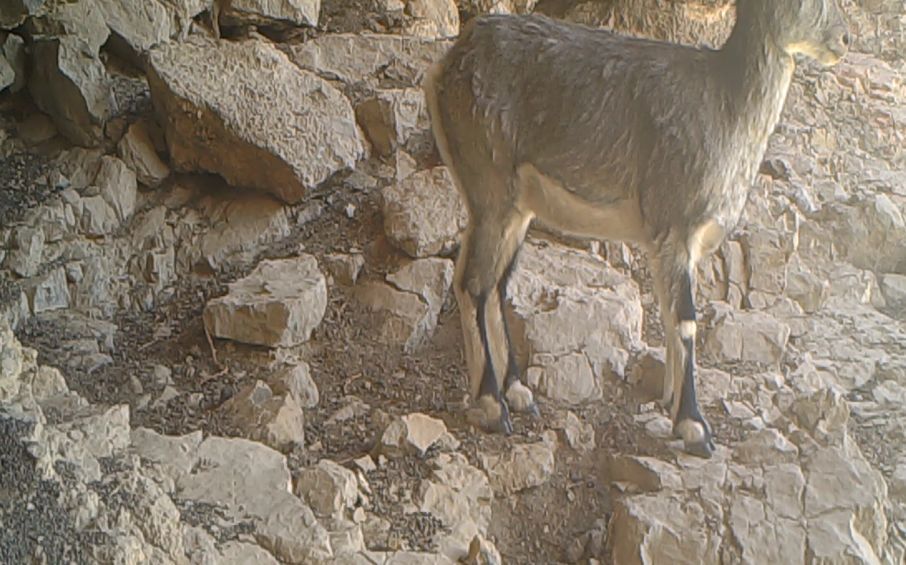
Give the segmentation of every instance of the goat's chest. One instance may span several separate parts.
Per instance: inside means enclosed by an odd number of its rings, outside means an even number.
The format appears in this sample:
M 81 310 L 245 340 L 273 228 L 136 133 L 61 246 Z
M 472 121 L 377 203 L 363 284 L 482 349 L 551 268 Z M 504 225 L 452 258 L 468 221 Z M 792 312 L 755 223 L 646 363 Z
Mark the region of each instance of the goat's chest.
M 768 136 L 760 132 L 748 132 L 748 135 L 740 135 L 728 140 L 720 153 L 722 158 L 709 160 L 708 166 L 703 177 L 704 190 L 703 195 L 706 201 L 700 203 L 705 217 L 712 218 L 720 223 L 728 232 L 736 226 L 747 202 L 749 193 L 766 149 Z

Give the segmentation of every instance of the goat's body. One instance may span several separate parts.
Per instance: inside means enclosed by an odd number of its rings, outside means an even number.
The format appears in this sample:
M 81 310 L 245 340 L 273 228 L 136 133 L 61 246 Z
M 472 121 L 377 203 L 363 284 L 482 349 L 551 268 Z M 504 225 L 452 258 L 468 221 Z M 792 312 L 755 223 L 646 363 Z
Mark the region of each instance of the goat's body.
M 793 69 L 791 60 L 782 65 L 779 76 L 749 77 L 748 93 L 742 82 L 732 82 L 716 71 L 727 63 L 727 53 L 633 38 L 535 16 L 514 18 L 497 16 L 476 20 L 451 49 L 438 73 L 437 99 L 442 129 L 452 138 L 481 138 L 495 165 L 503 169 L 532 165 L 522 179 L 568 191 L 591 209 L 619 208 L 619 217 L 634 209 L 645 225 L 641 233 L 601 226 L 595 231 L 571 228 L 567 217 L 555 227 L 580 235 L 646 242 L 666 235 L 665 231 L 716 222 L 728 233 L 738 221 L 751 182 L 782 108 Z M 480 208 L 498 194 L 466 192 L 469 208 Z M 453 163 L 466 161 L 468 156 L 458 154 L 475 148 L 449 147 Z M 515 90 L 545 95 L 513 98 L 505 95 Z M 449 108 L 469 108 L 469 114 L 450 115 Z M 510 196 L 517 199 L 524 186 L 512 186 Z
M 531 407 L 531 395 L 520 383 L 502 311 L 507 277 L 530 222 L 534 219 L 568 234 L 638 242 L 650 253 L 668 341 L 668 373 L 664 397 L 672 397 L 674 421 L 695 452 L 710 453 L 710 433 L 694 399 L 694 314 L 692 273 L 699 258 L 713 251 L 738 222 L 753 178 L 783 107 L 794 67 L 792 57 L 754 31 L 740 25 L 722 50 L 701 49 L 622 36 L 613 33 L 535 16 L 490 16 L 475 19 L 427 77 L 425 92 L 437 144 L 467 204 L 471 220 L 460 251 L 455 285 L 462 315 L 473 397 L 498 400 L 503 389 L 517 392 L 510 401 Z M 508 420 L 506 403 L 502 403 L 499 417 Z M 484 409 L 496 418 L 489 399 Z

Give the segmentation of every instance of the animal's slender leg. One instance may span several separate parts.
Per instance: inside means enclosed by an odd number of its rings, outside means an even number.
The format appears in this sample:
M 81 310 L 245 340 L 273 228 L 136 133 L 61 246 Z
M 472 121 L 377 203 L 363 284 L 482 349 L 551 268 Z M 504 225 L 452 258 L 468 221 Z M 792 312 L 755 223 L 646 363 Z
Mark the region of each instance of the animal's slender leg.
M 500 318 L 507 351 L 505 379 L 506 400 L 513 409 L 520 412 L 527 412 L 536 416 L 541 415 L 534 401 L 532 391 L 521 382 L 520 369 L 516 357 L 512 339 L 506 318 L 507 284 L 515 266 L 518 253 L 518 247 L 508 266 L 504 269 L 504 273 L 496 288 L 500 304 Z
M 453 287 L 459 310 L 464 341 L 464 350 L 469 380 L 469 387 L 470 395 L 473 401 L 478 397 L 484 363 L 482 347 L 477 322 L 477 311 L 475 302 L 463 284 L 464 275 L 469 255 L 471 236 L 471 228 L 463 233 L 455 270 Z
M 663 254 L 656 262 L 660 283 L 667 291 L 661 299 L 661 307 L 665 323 L 665 336 L 667 348 L 667 363 L 666 380 L 672 380 L 673 393 L 671 414 L 674 426 L 674 434 L 683 439 L 685 451 L 703 457 L 710 457 L 715 448 L 710 427 L 701 413 L 696 396 L 695 383 L 695 352 L 696 318 L 693 291 L 693 273 L 689 261 L 681 257 L 665 260 Z
M 514 363 L 503 315 L 503 296 L 500 291 L 506 272 L 523 240 L 530 216 L 512 209 L 502 218 L 485 216 L 479 212 L 471 220 L 471 224 L 464 237 L 457 264 L 455 290 L 461 313 L 472 396 L 479 422 L 485 429 L 507 433 L 512 431 L 508 405 L 502 393 L 507 385 L 506 378 Z
M 680 367 L 680 360 L 675 357 L 679 350 L 675 345 L 677 336 L 673 334 L 677 326 L 670 304 L 665 283 L 665 277 L 661 275 L 661 268 L 658 263 L 657 257 L 649 254 L 652 258 L 653 283 L 660 310 L 666 348 L 665 368 L 661 404 L 665 409 L 673 406 L 674 390 L 674 384 L 677 380 L 676 375 Z

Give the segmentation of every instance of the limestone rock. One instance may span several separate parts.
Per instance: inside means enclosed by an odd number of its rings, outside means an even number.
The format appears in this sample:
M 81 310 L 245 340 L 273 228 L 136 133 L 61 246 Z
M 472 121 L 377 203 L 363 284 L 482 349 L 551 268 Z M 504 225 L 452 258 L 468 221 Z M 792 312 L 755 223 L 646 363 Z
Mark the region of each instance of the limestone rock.
M 294 493 L 303 498 L 318 516 L 342 518 L 345 511 L 353 509 L 359 497 L 357 478 L 353 472 L 330 460 L 322 459 L 316 466 L 304 469 L 296 478 Z
M 746 253 L 746 263 L 748 274 L 748 299 L 754 308 L 763 308 L 769 305 L 762 297 L 780 295 L 786 286 L 787 272 L 787 267 L 795 238 L 795 234 L 783 229 L 776 229 L 770 226 L 764 229 L 754 230 L 742 238 L 742 246 Z
M 346 520 L 339 520 L 332 523 L 329 534 L 332 548 L 336 555 L 359 555 L 366 550 L 362 525 Z
M 467 565 L 502 565 L 502 559 L 500 554 L 494 544 L 480 535 L 476 534 L 469 546 L 469 552 L 464 562 Z
M 207 330 L 214 336 L 246 343 L 276 347 L 291 346 L 307 341 L 322 319 L 326 309 L 326 282 L 314 257 L 307 255 L 298 258 L 262 261 L 249 276 L 230 284 L 228 294 L 210 301 L 205 308 L 204 319 Z
M 44 4 L 46 0 L 8 0 L 0 5 L 0 29 L 12 29 L 20 25 L 28 16 L 36 14 Z
M 241 430 L 251 439 L 259 440 L 269 446 L 279 450 L 287 450 L 295 446 L 304 446 L 304 416 L 301 408 L 291 396 L 274 395 L 272 390 L 260 380 L 248 386 L 224 403 L 221 410 L 237 429 Z
M 881 279 L 881 289 L 887 302 L 887 308 L 895 314 L 899 313 L 898 319 L 906 319 L 906 275 L 891 273 L 884 275 Z
M 31 73 L 29 83 L 30 92 L 38 107 L 53 118 L 60 132 L 76 144 L 90 146 L 98 144 L 102 138 L 104 124 L 116 107 L 105 68 L 99 60 L 90 55 L 90 48 L 81 38 L 73 36 L 63 36 L 56 38 L 38 38 L 32 46 Z
M 409 352 L 414 351 L 424 344 L 430 336 L 436 324 L 436 317 L 432 317 L 431 308 L 415 294 L 397 290 L 386 283 L 374 282 L 358 285 L 355 290 L 355 296 L 358 301 L 375 313 L 379 319 L 375 333 L 385 342 L 403 346 L 404 351 Z
M 623 33 L 686 43 L 702 42 L 715 47 L 722 44 L 728 35 L 734 21 L 731 3 L 723 0 L 715 2 L 695 0 L 685 1 L 677 4 L 675 9 L 662 11 L 657 9 L 657 0 L 641 0 L 629 5 L 619 6 L 607 3 L 587 2 L 572 4 L 563 15 L 564 19 L 595 27 L 607 26 Z
M 221 268 L 229 259 L 246 254 L 251 254 L 261 245 L 275 241 L 290 235 L 290 225 L 286 207 L 269 195 L 254 193 L 238 194 L 231 192 L 225 195 L 219 195 L 202 199 L 201 206 L 213 227 L 202 236 L 199 251 L 202 259 L 212 268 Z
M 245 439 L 211 436 L 204 440 L 196 449 L 195 457 L 205 464 L 193 466 L 191 474 L 182 477 L 177 486 L 185 498 L 219 504 L 235 509 L 245 505 L 252 514 L 265 514 L 268 508 L 267 495 L 274 492 L 289 492 L 291 483 L 290 473 L 283 455 L 267 446 Z
M 528 14 L 532 12 L 538 0 L 466 0 L 463 5 L 468 7 L 469 11 L 476 14 Z
M 389 156 L 415 133 L 428 130 L 430 126 L 428 122 L 425 108 L 424 95 L 420 89 L 414 88 L 404 89 L 382 89 L 377 91 L 374 96 L 363 101 L 356 106 L 356 117 L 376 152 L 382 156 Z
M 322 562 L 331 557 L 333 553 L 327 532 L 317 521 L 310 508 L 290 492 L 291 485 L 290 474 L 284 457 L 266 446 L 246 440 L 209 437 L 199 446 L 197 455 L 201 464 L 194 467 L 191 474 L 181 477 L 177 484 L 177 491 L 182 499 L 193 500 L 221 506 L 235 520 L 252 521 L 255 539 L 282 561 L 293 563 Z
M 129 218 L 135 210 L 137 195 L 137 183 L 135 173 L 121 160 L 112 156 L 103 156 L 100 161 L 100 166 L 94 184 L 98 187 L 100 194 L 115 212 L 117 217 L 121 222 Z
M 382 193 L 382 205 L 385 233 L 394 244 L 412 257 L 423 257 L 436 254 L 449 245 L 466 225 L 466 212 L 449 172 L 445 167 L 436 167 L 429 170 L 417 172 L 398 182 L 390 185 Z
M 609 458 L 607 468 L 610 481 L 629 484 L 642 492 L 658 491 L 665 488 L 674 490 L 682 488 L 682 483 L 679 470 L 670 464 L 651 457 L 626 456 L 618 455 Z
M 893 380 L 886 380 L 876 385 L 872 391 L 872 395 L 877 403 L 883 406 L 903 406 L 906 402 L 906 387 Z
M 196 431 L 179 437 L 162 435 L 148 428 L 137 428 L 131 431 L 131 441 L 132 449 L 144 459 L 155 463 L 161 467 L 166 475 L 175 483 L 181 477 L 191 472 L 197 460 L 197 450 L 203 439 L 201 431 Z
M 224 16 L 244 22 L 259 23 L 265 24 L 276 21 L 283 21 L 298 25 L 317 26 L 318 22 L 320 6 L 320 0 L 232 0 L 228 5 Z
M 7 86 L 10 92 L 15 93 L 20 91 L 26 86 L 27 80 L 26 70 L 27 66 L 27 59 L 24 39 L 20 36 L 10 33 L 0 47 L 0 54 L 6 62 L 13 77 L 12 81 Z
M 829 223 L 834 230 L 833 238 L 843 252 L 843 258 L 856 267 L 863 269 L 884 272 L 896 272 L 906 259 L 906 249 L 897 243 L 906 239 L 906 221 L 903 216 L 902 197 L 892 197 L 885 194 L 873 194 L 872 197 L 860 200 L 858 206 L 837 206 L 833 218 L 829 218 Z
M 104 20 L 116 39 L 128 49 L 130 55 L 137 57 L 147 52 L 156 45 L 169 41 L 170 37 L 175 34 L 174 20 L 167 3 L 160 0 L 100 0 L 96 3 Z
M 805 515 L 809 521 L 808 545 L 816 560 L 829 562 L 853 555 L 865 562 L 880 562 L 878 555 L 887 542 L 887 522 L 884 510 L 887 488 L 882 476 L 868 464 L 855 445 L 846 438 L 842 446 L 820 450 L 809 458 L 806 466 Z
M 270 553 L 259 546 L 253 544 L 232 541 L 225 543 L 216 562 L 226 565 L 279 565 L 279 562 Z
M 50 198 L 38 211 L 38 221 L 43 227 L 46 242 L 51 243 L 58 242 L 64 239 L 68 235 L 72 234 L 77 225 L 75 209 L 61 198 Z
M 188 171 L 207 171 L 219 174 L 234 185 L 267 191 L 290 203 L 300 201 L 306 189 L 314 188 L 336 171 L 352 166 L 363 153 L 351 106 L 342 93 L 321 79 L 292 65 L 283 53 L 266 43 L 255 41 L 238 43 L 227 41 L 215 42 L 198 39 L 190 42 L 165 44 L 151 51 L 149 81 L 154 105 L 160 120 L 166 124 L 169 152 L 173 163 L 178 169 Z M 200 59 L 208 62 L 202 68 L 196 64 Z
M 548 395 L 570 402 L 581 402 L 598 398 L 601 393 L 601 378 L 623 375 L 632 350 L 640 349 L 642 310 L 638 287 L 628 276 L 618 273 L 598 258 L 557 245 L 542 246 L 530 241 L 523 246 L 508 287 L 508 295 L 519 323 L 511 326 L 517 350 L 530 354 L 527 377 Z
M 110 33 L 103 14 L 99 8 L 99 3 L 95 1 L 65 2 L 54 1 L 47 3 L 47 7 L 26 22 L 26 29 L 34 36 L 52 37 L 57 36 L 67 36 L 81 39 L 86 45 L 89 57 L 97 57 L 101 47 L 107 40 Z
M 30 383 L 32 395 L 40 404 L 42 400 L 47 400 L 59 395 L 66 395 L 69 391 L 65 379 L 58 369 L 51 367 L 42 365 L 37 368 Z
M 848 405 L 839 390 L 823 388 L 814 391 L 802 392 L 793 402 L 789 410 L 796 418 L 800 426 L 821 440 L 840 436 L 845 432 L 850 413 Z
M 456 453 L 450 454 L 442 453 L 430 462 L 435 467 L 430 478 L 422 481 L 418 488 L 415 499 L 420 511 L 429 513 L 444 524 L 444 532 L 435 538 L 439 552 L 453 560 L 460 560 L 468 556 L 471 545 L 475 538 L 485 536 L 491 520 L 491 504 L 493 494 L 486 475 L 480 470 L 472 466 L 462 454 Z
M 364 34 L 329 34 L 289 47 L 290 56 L 294 63 L 325 78 L 351 84 L 363 81 L 379 86 L 377 76 L 386 69 L 391 69 L 410 86 L 419 86 L 422 75 L 432 62 L 440 58 L 450 46 L 449 42 L 386 34 Z
M 115 210 L 110 205 L 103 197 L 99 195 L 86 197 L 82 199 L 82 208 L 81 225 L 83 232 L 90 236 L 102 236 L 112 233 L 119 225 Z
M 634 386 L 634 394 L 643 402 L 648 402 L 660 399 L 663 395 L 663 388 L 666 371 L 666 364 L 665 351 L 662 347 L 657 349 L 647 349 L 638 356 L 632 368 L 629 379 Z
M 161 184 L 170 174 L 170 170 L 167 164 L 163 162 L 157 153 L 148 131 L 147 125 L 143 120 L 131 124 L 117 146 L 118 156 L 134 171 L 138 181 L 146 186 L 155 187 Z
M 48 311 L 68 308 L 70 303 L 70 293 L 68 287 L 64 267 L 57 267 L 40 276 L 25 282 L 25 287 L 32 313 L 36 315 Z
M 453 279 L 454 269 L 453 261 L 447 259 L 433 258 L 428 258 L 410 262 L 387 276 L 387 281 L 401 290 L 415 293 L 427 303 L 436 318 L 447 297 Z
M 646 494 L 615 499 L 615 506 L 608 533 L 608 545 L 615 563 L 632 565 L 646 563 L 700 563 L 716 564 L 720 562 L 719 555 L 721 536 L 712 532 L 707 523 L 707 514 L 698 502 L 685 500 L 681 495 L 664 496 L 656 494 Z
M 447 296 L 452 282 L 454 271 L 453 262 L 446 259 L 428 258 L 414 261 L 405 265 L 385 278 L 401 291 L 413 293 L 419 297 L 428 307 L 426 316 L 419 318 L 413 328 L 413 332 L 406 342 L 414 339 L 420 341 L 430 337 L 436 328 L 439 315 Z
M 533 356 L 532 360 L 533 366 L 528 368 L 526 376 L 526 384 L 540 392 L 550 399 L 562 401 L 568 404 L 576 405 L 600 399 L 602 394 L 601 385 L 594 373 L 587 357 L 581 353 L 570 353 L 560 356 L 540 353 Z
M 572 448 L 582 453 L 592 451 L 595 447 L 595 431 L 593 426 L 589 423 L 582 420 L 574 413 L 570 411 L 565 411 L 558 414 L 551 423 L 551 427 L 561 431 L 567 444 Z
M 98 149 L 88 149 L 81 147 L 74 147 L 60 153 L 57 162 L 61 173 L 69 179 L 72 191 L 78 195 L 78 191 L 84 189 L 93 183 L 99 169 L 100 159 L 104 152 Z
M 360 273 L 365 264 L 364 256 L 360 253 L 343 254 L 339 253 L 331 253 L 324 257 L 325 266 L 337 282 L 344 285 L 354 285 L 358 279 Z
M 4 54 L 0 51 L 0 91 L 2 91 L 14 84 L 16 76 L 15 71 L 11 64 L 7 60 Z
M 459 33 L 459 15 L 457 6 L 454 0 L 406 0 L 405 13 L 411 20 L 404 25 L 404 32 L 408 35 L 433 39 L 455 38 Z
M 293 398 L 297 404 L 303 408 L 312 408 L 318 405 L 319 399 L 319 393 L 316 383 L 312 380 L 310 367 L 307 362 L 302 361 L 297 364 L 285 367 L 277 371 L 268 380 L 268 384 L 275 394 L 287 395 Z
M 745 562 L 756 563 L 786 563 L 802 561 L 802 549 L 805 544 L 805 527 L 798 521 L 777 517 L 767 504 L 751 496 L 742 495 L 735 499 L 730 509 L 729 525 L 742 550 L 742 557 Z
M 102 472 L 98 459 L 107 458 L 129 446 L 129 405 L 118 405 L 109 408 L 91 407 L 81 409 L 69 420 L 46 430 L 45 438 L 46 442 L 44 452 L 51 461 L 62 460 L 71 462 L 79 479 L 88 482 L 100 479 Z
M 447 428 L 443 421 L 420 413 L 413 413 L 393 420 L 382 433 L 379 448 L 381 453 L 393 457 L 409 453 L 424 455 L 427 450 L 442 440 L 448 435 Z
M 556 448 L 556 438 L 552 432 L 545 435 L 542 441 L 536 443 L 515 445 L 506 453 L 502 455 L 488 454 L 481 454 L 482 465 L 487 472 L 490 482 L 494 489 L 495 493 L 510 494 L 541 485 L 547 482 L 554 471 L 555 460 L 554 455 Z
M 727 311 L 718 315 L 714 323 L 714 327 L 706 332 L 704 352 L 716 359 L 731 361 L 748 361 L 776 365 L 782 360 L 790 333 L 789 326 L 760 311 L 732 312 Z
M 784 294 L 798 303 L 806 313 L 814 313 L 821 309 L 827 299 L 830 285 L 827 280 L 811 271 L 798 257 L 794 256 L 788 267 Z
M 776 429 L 769 428 L 752 434 L 744 441 L 735 447 L 733 453 L 735 458 L 747 465 L 777 464 L 783 462 L 793 462 L 798 460 L 799 449 L 794 445 Z
M 906 458 L 901 458 L 898 462 L 890 480 L 890 486 L 891 494 L 900 498 L 901 499 L 906 498 Z
M 6 267 L 21 277 L 30 277 L 36 274 L 41 263 L 45 240 L 44 232 L 40 227 L 34 228 L 23 226 L 14 230 L 12 238 L 13 248 L 6 257 Z

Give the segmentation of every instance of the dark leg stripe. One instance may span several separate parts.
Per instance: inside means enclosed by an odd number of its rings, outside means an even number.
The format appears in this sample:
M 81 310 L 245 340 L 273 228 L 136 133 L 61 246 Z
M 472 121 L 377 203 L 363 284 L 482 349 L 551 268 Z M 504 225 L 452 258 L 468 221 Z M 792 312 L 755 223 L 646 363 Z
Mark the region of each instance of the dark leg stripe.
M 678 287 L 676 311 L 679 322 L 690 321 L 695 322 L 696 316 L 693 293 L 691 273 L 687 271 L 680 276 Z
M 695 379 L 694 370 L 695 366 L 694 343 L 693 338 L 683 338 L 682 343 L 685 351 L 684 368 L 684 376 L 678 413 L 678 421 L 685 419 L 690 419 L 698 421 L 702 420 L 696 400 Z
M 476 315 L 481 343 L 484 350 L 485 362 L 479 393 L 482 396 L 490 394 L 495 398 L 499 398 L 499 389 L 494 372 L 491 350 L 489 344 L 485 312 L 488 296 L 485 294 L 477 298 L 476 305 Z
M 498 284 L 497 290 L 499 301 L 501 321 L 503 329 L 507 351 L 507 361 L 505 383 L 507 389 L 514 381 L 519 381 L 519 371 L 518 364 L 516 359 L 508 323 L 507 321 L 505 304 L 506 300 L 506 288 L 515 266 L 518 249 L 517 249 L 503 273 L 503 275 Z

